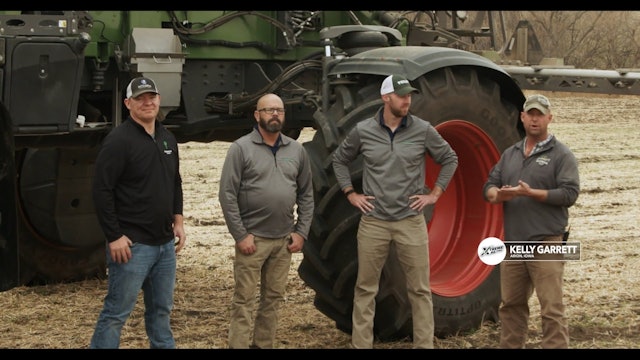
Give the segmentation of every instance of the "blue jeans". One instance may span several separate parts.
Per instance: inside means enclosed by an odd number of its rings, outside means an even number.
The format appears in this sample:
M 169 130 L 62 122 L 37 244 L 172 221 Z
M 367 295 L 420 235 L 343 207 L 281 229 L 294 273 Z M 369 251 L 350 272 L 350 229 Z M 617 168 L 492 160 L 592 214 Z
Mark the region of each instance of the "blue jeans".
M 90 348 L 119 348 L 121 330 L 134 307 L 141 288 L 144 296 L 145 311 L 144 315 L 146 332 L 149 339 L 151 348 L 175 348 L 175 343 L 170 325 L 170 315 L 173 305 L 173 298 L 176 274 L 176 259 L 174 241 L 170 241 L 160 246 L 152 246 L 136 243 L 131 246 L 132 258 L 126 263 L 116 263 L 112 261 L 107 245 L 108 283 L 108 291 L 91 340 Z

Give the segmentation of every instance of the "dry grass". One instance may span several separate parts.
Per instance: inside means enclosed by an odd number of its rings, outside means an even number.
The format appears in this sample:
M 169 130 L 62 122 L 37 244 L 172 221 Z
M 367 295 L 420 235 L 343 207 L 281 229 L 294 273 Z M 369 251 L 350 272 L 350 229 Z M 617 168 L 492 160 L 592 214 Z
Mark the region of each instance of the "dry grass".
M 640 97 L 550 94 L 555 115 L 551 130 L 576 153 L 580 164 L 582 192 L 576 205 L 571 208 L 572 240 L 582 243 L 582 260 L 567 263 L 565 280 L 565 292 L 572 348 L 640 348 L 640 287 L 637 282 L 640 270 L 640 211 L 638 205 L 640 194 L 640 133 L 636 110 L 640 108 Z M 233 246 L 225 226 L 217 200 L 217 188 L 220 169 L 228 144 L 218 142 L 209 144 L 188 143 L 181 145 L 181 151 L 185 193 L 185 211 L 188 239 L 187 246 L 179 256 L 173 327 L 178 347 L 208 349 L 227 348 L 228 308 L 233 288 L 232 271 Z M 106 281 L 90 280 L 77 283 L 17 288 L 0 293 L 0 348 L 37 349 L 47 348 L 68 349 L 87 347 L 106 291 Z M 290 273 L 287 298 L 282 308 L 277 345 L 281 348 L 347 348 L 351 337 L 337 329 L 334 323 L 313 307 L 314 292 L 299 279 L 296 269 L 303 255 L 295 254 Z M 478 331 L 436 340 L 436 348 L 461 349 L 495 348 L 498 344 L 499 324 L 486 323 Z M 141 298 L 122 332 L 121 344 L 122 348 L 147 348 L 148 344 L 144 330 L 142 302 Z M 535 295 L 531 301 L 532 309 L 527 347 L 536 349 L 540 343 L 540 316 Z M 411 348 L 410 340 L 376 344 L 375 348 Z M 312 133 L 304 132 L 301 141 L 309 139 Z

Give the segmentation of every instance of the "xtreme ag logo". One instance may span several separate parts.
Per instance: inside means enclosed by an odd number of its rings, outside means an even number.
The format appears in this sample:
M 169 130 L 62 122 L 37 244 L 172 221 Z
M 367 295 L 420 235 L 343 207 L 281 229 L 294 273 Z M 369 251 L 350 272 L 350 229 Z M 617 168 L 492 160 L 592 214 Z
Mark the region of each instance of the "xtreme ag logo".
M 479 257 L 481 261 L 488 265 L 496 265 L 503 261 L 506 255 L 506 251 L 505 244 L 499 239 L 495 237 L 488 237 L 479 244 L 477 252 Z
M 483 247 L 482 249 L 482 253 L 479 255 L 482 256 L 491 255 L 496 253 L 504 251 L 504 246 L 491 246 L 487 247 Z

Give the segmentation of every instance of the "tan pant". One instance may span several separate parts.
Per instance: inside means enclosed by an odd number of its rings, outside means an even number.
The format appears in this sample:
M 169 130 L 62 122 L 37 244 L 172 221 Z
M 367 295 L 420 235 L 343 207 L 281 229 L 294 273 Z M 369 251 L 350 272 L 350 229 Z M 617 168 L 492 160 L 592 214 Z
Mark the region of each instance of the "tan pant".
M 262 348 L 273 348 L 275 340 L 278 318 L 278 310 L 284 298 L 291 261 L 291 254 L 286 247 L 290 237 L 271 239 L 255 237 L 256 252 L 250 255 L 242 254 L 236 246 L 234 268 L 235 287 L 231 305 L 230 324 L 228 339 L 228 348 L 247 348 L 252 345 Z M 250 340 L 252 315 L 255 305 L 255 292 L 260 280 L 260 301 L 256 313 L 252 344 Z
M 500 348 L 524 348 L 527 338 L 529 314 L 528 301 L 535 289 L 541 308 L 542 332 L 541 348 L 569 348 L 569 338 L 568 323 L 565 313 L 565 306 L 563 302 L 563 280 L 564 264 L 563 255 L 548 254 L 543 256 L 544 261 L 505 261 L 500 264 L 501 288 L 502 303 L 499 312 L 501 327 Z M 544 239 L 545 242 L 560 242 L 563 236 L 552 236 Z
M 385 221 L 366 216 L 361 217 L 357 237 L 358 271 L 354 294 L 354 298 L 352 318 L 352 340 L 351 347 L 356 348 L 373 348 L 373 333 L 375 310 L 375 298 L 378 292 L 381 273 L 388 256 L 391 242 L 394 242 L 400 264 L 405 274 L 409 300 L 412 308 L 413 336 L 413 348 L 433 348 L 434 326 L 432 295 L 430 288 L 430 277 L 427 226 L 423 215 L 418 215 L 398 221 Z

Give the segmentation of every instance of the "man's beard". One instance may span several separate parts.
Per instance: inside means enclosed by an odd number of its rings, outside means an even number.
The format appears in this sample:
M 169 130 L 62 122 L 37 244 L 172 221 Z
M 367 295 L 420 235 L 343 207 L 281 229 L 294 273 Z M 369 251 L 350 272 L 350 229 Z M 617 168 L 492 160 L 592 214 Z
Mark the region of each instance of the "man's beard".
M 393 115 L 397 117 L 403 117 L 407 115 L 408 113 L 408 109 L 400 108 L 395 108 L 391 107 L 390 110 Z
M 282 122 L 278 119 L 271 118 L 267 120 L 265 120 L 261 118 L 258 123 L 260 127 L 261 128 L 266 131 L 270 133 L 277 133 L 281 131 L 282 127 Z M 275 121 L 270 121 L 273 120 Z

